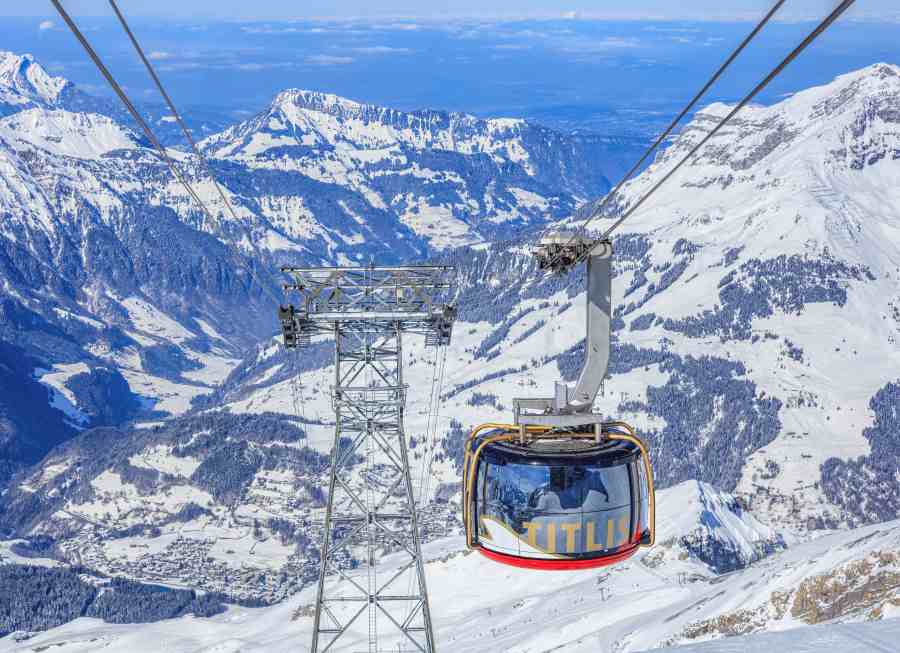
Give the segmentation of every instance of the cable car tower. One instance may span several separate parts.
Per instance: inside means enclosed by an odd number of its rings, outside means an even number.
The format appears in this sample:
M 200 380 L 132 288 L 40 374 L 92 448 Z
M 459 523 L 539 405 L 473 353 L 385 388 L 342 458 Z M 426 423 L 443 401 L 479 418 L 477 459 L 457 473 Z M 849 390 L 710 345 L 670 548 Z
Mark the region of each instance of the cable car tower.
M 367 612 L 369 653 L 379 652 L 379 639 L 391 632 L 401 634 L 407 650 L 433 653 L 435 649 L 404 425 L 404 411 L 407 388 L 403 380 L 403 334 L 424 335 L 427 346 L 438 347 L 449 343 L 456 314 L 454 307 L 439 300 L 450 291 L 452 267 L 409 266 L 405 267 L 281 268 L 294 280 L 284 288 L 301 294 L 299 306 L 280 306 L 279 313 L 286 348 L 307 347 L 315 334 L 331 334 L 335 342 L 335 373 L 332 391 L 335 425 L 328 497 L 326 507 L 311 652 L 328 652 Z M 383 578 L 378 575 L 378 548 L 404 557 L 398 569 Z

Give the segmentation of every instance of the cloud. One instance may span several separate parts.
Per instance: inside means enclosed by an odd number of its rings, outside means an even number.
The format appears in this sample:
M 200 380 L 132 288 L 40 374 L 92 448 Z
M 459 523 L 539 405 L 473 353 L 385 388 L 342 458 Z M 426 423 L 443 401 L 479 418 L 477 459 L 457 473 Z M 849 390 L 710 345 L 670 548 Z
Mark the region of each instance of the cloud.
M 261 26 L 245 26 L 241 28 L 243 32 L 250 34 L 276 35 L 283 34 L 290 34 L 299 33 L 303 31 L 295 27 L 274 27 L 266 25 Z
M 340 56 L 336 56 L 320 54 L 306 57 L 305 61 L 310 64 L 315 65 L 344 65 L 353 63 L 355 61 L 353 57 Z
M 422 29 L 423 26 L 417 23 L 411 22 L 391 22 L 389 23 L 373 23 L 368 25 L 368 28 L 373 30 L 390 31 L 416 31 Z
M 50 20 L 45 20 L 39 23 L 38 28 L 40 31 L 44 31 L 51 30 L 55 28 L 55 23 Z
M 564 52 L 578 54 L 593 54 L 624 50 L 638 47 L 641 44 L 639 40 L 632 38 L 610 37 L 596 39 L 578 39 L 574 40 L 561 49 Z
M 572 20 L 576 20 L 580 18 L 580 16 L 579 12 L 575 11 L 566 11 L 568 12 L 564 12 L 562 17 L 565 19 Z
M 163 51 L 152 51 L 148 56 L 149 60 L 161 61 L 171 59 L 173 55 L 171 53 Z
M 491 47 L 495 50 L 506 51 L 516 51 L 529 50 L 533 46 L 526 44 L 500 44 Z
M 160 65 L 158 70 L 165 72 L 183 72 L 201 70 L 256 72 L 265 70 L 294 68 L 298 64 L 291 62 L 243 62 L 226 57 L 217 61 L 189 60 L 167 62 Z
M 179 72 L 206 69 L 213 67 L 209 64 L 193 61 L 184 61 L 182 62 L 177 62 L 170 64 L 164 64 L 157 69 L 162 72 Z
M 674 27 L 650 25 L 652 26 L 643 27 L 644 31 L 667 33 L 698 33 L 702 30 L 698 28 Z
M 351 49 L 354 52 L 364 54 L 370 54 L 374 55 L 383 54 L 409 54 L 413 52 L 410 48 L 394 47 L 380 45 L 378 46 L 359 47 Z
M 239 63 L 228 67 L 247 72 L 253 72 L 271 69 L 286 68 L 294 67 L 294 64 L 290 62 L 271 62 L 267 63 Z

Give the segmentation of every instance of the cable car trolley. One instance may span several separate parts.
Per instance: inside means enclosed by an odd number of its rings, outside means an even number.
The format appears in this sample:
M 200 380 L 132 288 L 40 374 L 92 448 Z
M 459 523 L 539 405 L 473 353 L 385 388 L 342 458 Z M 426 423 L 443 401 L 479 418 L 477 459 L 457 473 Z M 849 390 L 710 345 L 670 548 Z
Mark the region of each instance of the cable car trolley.
M 463 516 L 468 546 L 497 562 L 519 567 L 552 570 L 569 570 L 607 566 L 627 559 L 641 547 L 655 543 L 655 506 L 652 471 L 645 444 L 625 422 L 607 422 L 591 410 L 607 371 L 610 349 L 612 245 L 608 240 L 594 241 L 561 233 L 543 239 L 534 252 L 540 267 L 561 273 L 586 260 L 587 272 L 587 303 L 585 361 L 574 389 L 557 381 L 553 398 L 514 399 L 514 424 L 481 424 L 466 440 L 463 471 Z

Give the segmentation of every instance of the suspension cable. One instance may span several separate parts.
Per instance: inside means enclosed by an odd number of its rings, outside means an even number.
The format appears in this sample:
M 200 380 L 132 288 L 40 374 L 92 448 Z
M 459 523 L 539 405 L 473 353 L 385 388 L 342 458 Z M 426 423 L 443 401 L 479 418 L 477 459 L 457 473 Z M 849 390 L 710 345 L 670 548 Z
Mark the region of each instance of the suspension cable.
M 155 84 L 159 92 L 164 99 L 193 151 L 206 170 L 220 197 L 235 221 L 240 221 L 233 206 L 215 177 L 207 159 L 200 150 L 192 134 L 165 88 L 139 42 L 133 33 L 123 14 L 114 0 L 108 0 L 113 10 L 137 53 Z
M 634 165 L 592 211 L 585 225 L 602 213 L 603 210 L 648 159 L 671 134 L 686 115 L 692 110 L 737 58 L 763 29 L 781 8 L 787 0 L 778 0 L 730 55 L 720 66 L 713 75 L 659 136 Z
M 428 448 L 430 446 L 431 434 L 431 427 L 435 401 L 435 394 L 437 386 L 437 381 L 439 365 L 439 347 L 435 347 L 432 365 L 432 370 L 429 399 L 427 407 L 426 418 L 422 446 L 423 455 L 419 467 L 418 487 L 416 503 L 420 506 L 423 504 L 424 478 L 426 471 Z
M 179 170 L 165 148 L 136 108 L 69 15 L 65 10 L 59 0 L 51 0 L 60 15 L 83 47 L 90 58 L 122 102 L 134 120 L 138 124 L 161 158 L 175 177 L 187 191 L 191 198 L 195 200 L 211 223 L 215 222 L 212 214 Z
M 736 114 L 748 104 L 763 90 L 795 59 L 839 18 L 849 8 L 854 4 L 855 0 L 843 0 L 811 33 L 760 82 L 702 139 L 665 175 L 658 181 L 608 229 L 603 234 L 596 242 L 605 240 L 632 215 L 665 183 L 686 163 L 692 159 L 700 149 L 725 127 Z M 593 215 L 583 226 L 585 226 L 597 216 Z
M 137 109 L 73 20 L 64 8 L 59 0 L 50 0 L 93 62 L 122 102 L 132 117 L 138 124 L 175 177 L 184 187 L 190 196 L 202 210 L 209 220 L 211 226 L 215 221 L 211 212 L 188 181 L 182 174 L 171 157 Z M 249 273 L 251 282 L 255 281 L 266 294 L 277 303 L 281 304 L 281 298 L 277 297 L 258 277 L 249 263 L 245 262 L 237 253 L 232 253 L 237 264 Z M 231 206 L 226 198 L 226 205 Z
M 438 446 L 438 433 L 442 403 L 441 398 L 443 391 L 448 346 L 441 346 L 440 369 L 438 376 L 437 391 L 435 401 L 435 407 L 432 425 L 430 429 L 430 445 L 427 451 L 428 456 L 424 471 L 424 488 L 420 490 L 420 500 L 424 506 L 431 501 L 431 486 L 433 478 L 433 464 L 437 446 Z

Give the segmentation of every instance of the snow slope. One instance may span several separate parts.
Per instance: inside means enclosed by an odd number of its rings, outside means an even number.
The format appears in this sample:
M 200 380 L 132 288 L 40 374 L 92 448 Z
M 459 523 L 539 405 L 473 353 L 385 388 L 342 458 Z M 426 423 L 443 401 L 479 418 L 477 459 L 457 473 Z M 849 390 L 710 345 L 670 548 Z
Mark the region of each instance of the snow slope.
M 158 646 L 165 646 L 165 650 L 180 653 L 211 650 L 238 653 L 296 651 L 298 644 L 296 638 L 272 636 L 271 623 L 254 615 L 232 614 L 230 633 L 223 638 L 217 627 L 204 627 L 196 620 L 137 629 L 127 626 L 98 625 L 95 620 L 83 619 L 62 631 L 44 634 L 21 642 L 0 643 L 0 651 L 21 652 L 34 650 L 34 646 L 56 644 L 73 653 L 90 653 L 101 650 L 141 653 L 159 650 Z M 872 623 L 830 625 L 737 637 L 725 640 L 664 649 L 673 653 L 770 653 L 773 649 L 790 653 L 818 653 L 823 650 L 838 650 L 842 653 L 894 653 L 900 633 L 900 617 Z M 591 653 L 608 653 L 603 649 L 593 648 Z M 307 645 L 300 640 L 299 646 Z
M 821 626 L 741 637 L 732 639 L 669 649 L 672 653 L 767 653 L 773 650 L 786 651 L 793 653 L 817 653 L 823 650 L 839 650 L 845 653 L 887 653 L 896 650 L 897 642 L 900 637 L 900 619 L 894 619 L 864 624 L 848 624 Z
M 0 137 L 9 142 L 22 141 L 61 156 L 88 159 L 98 159 L 108 152 L 119 149 L 133 149 L 137 144 L 137 138 L 128 130 L 107 117 L 96 114 L 74 114 L 68 111 L 56 110 L 51 111 L 37 108 L 19 112 L 0 120 Z
M 664 645 L 695 642 L 768 630 L 782 632 L 774 641 L 792 643 L 826 636 L 830 628 L 839 642 L 851 636 L 876 645 L 858 650 L 875 651 L 900 614 L 900 592 L 897 581 L 900 522 L 826 536 L 775 555 L 744 570 L 723 576 L 695 574 L 701 567 L 689 559 L 675 565 L 654 565 L 654 550 L 607 570 L 559 573 L 517 570 L 497 565 L 476 554 L 459 554 L 459 538 L 435 541 L 425 547 L 426 565 L 438 647 L 458 653 L 561 651 L 576 653 L 592 651 L 638 652 Z M 140 651 L 144 641 L 169 651 L 223 650 L 232 651 L 286 651 L 305 646 L 311 625 L 310 605 L 315 589 L 310 588 L 272 608 L 254 609 L 233 608 L 223 615 L 207 620 L 189 618 L 143 625 L 113 626 L 82 618 L 17 645 L 13 641 L 0 643 L 0 650 L 27 650 L 39 646 L 64 645 L 72 651 Z M 351 651 L 363 643 L 365 622 L 332 650 Z M 754 639 L 722 640 L 707 648 L 687 649 L 718 651 L 753 650 L 739 648 Z M 850 582 L 856 590 L 852 603 L 835 589 L 842 582 Z M 796 630 L 801 626 L 822 622 L 858 624 Z M 883 618 L 888 620 L 870 629 L 857 622 Z M 396 650 L 389 635 L 382 642 L 382 650 Z M 392 557 L 384 558 L 389 573 Z M 388 624 L 381 623 L 387 636 Z

